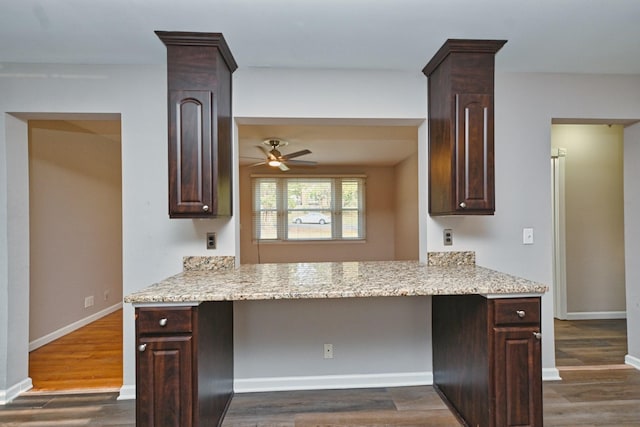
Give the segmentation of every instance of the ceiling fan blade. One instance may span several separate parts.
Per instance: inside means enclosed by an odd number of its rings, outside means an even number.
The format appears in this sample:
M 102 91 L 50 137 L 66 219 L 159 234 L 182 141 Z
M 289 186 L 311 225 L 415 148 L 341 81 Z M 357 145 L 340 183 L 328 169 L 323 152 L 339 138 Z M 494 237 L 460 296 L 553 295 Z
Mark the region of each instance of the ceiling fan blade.
M 266 164 L 266 161 L 261 161 L 263 162 L 259 162 L 254 164 L 249 165 L 248 167 L 254 167 Z
M 257 147 L 261 149 L 261 150 L 267 158 L 267 160 L 278 160 L 276 156 L 272 154 L 270 150 L 269 150 L 265 147 Z
M 317 162 L 316 161 L 312 161 L 294 160 L 288 160 L 287 163 L 291 165 L 309 166 L 313 166 L 317 165 Z
M 288 171 L 289 169 L 284 163 L 280 163 L 280 165 L 278 166 L 281 171 Z
M 286 160 L 290 159 L 304 155 L 309 154 L 311 154 L 311 151 L 307 149 L 303 150 L 301 150 L 293 153 L 287 154 L 282 156 L 282 158 Z

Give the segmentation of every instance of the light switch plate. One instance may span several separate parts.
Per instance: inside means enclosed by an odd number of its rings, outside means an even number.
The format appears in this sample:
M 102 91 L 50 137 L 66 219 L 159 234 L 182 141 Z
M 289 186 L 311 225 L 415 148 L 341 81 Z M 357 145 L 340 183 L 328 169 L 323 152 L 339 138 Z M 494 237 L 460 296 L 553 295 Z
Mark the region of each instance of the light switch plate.
M 523 228 L 523 244 L 526 245 L 530 245 L 534 244 L 534 229 L 532 228 Z

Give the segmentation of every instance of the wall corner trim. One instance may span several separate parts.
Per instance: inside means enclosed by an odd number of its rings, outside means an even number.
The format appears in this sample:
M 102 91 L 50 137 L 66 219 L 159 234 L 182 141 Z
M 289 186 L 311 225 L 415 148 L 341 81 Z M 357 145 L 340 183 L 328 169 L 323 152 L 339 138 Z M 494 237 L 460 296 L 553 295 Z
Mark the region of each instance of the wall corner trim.
M 567 320 L 597 320 L 620 319 L 627 319 L 626 311 L 602 311 L 600 312 L 567 312 Z
M 638 370 L 640 370 L 640 358 L 635 357 L 630 355 L 626 355 L 625 358 L 625 364 L 629 365 L 633 367 Z
M 33 387 L 32 380 L 29 377 L 16 384 L 5 390 L 0 390 L 0 405 L 5 405 L 10 402 L 22 393 L 32 388 Z
M 29 352 L 30 352 L 74 331 L 122 308 L 123 302 L 118 303 L 86 317 L 61 328 L 46 335 L 29 342 Z
M 375 374 L 339 375 L 304 376 L 284 377 L 244 378 L 234 380 L 234 392 L 241 393 L 275 391 L 333 389 L 389 387 L 433 385 L 433 374 L 430 370 L 422 372 L 397 373 Z
M 555 368 L 543 368 L 542 371 L 542 377 L 543 381 L 558 381 L 562 380 L 560 373 L 558 369 L 554 367 Z
M 133 385 L 124 385 L 120 388 L 120 392 L 118 398 L 117 396 L 117 400 L 135 400 L 136 398 L 136 386 L 135 384 Z

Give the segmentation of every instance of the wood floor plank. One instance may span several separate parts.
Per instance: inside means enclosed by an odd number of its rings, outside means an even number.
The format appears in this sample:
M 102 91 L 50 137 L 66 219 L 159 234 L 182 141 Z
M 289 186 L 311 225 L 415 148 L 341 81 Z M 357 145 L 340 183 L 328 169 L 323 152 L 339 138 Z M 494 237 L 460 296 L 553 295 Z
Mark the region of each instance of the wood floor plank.
M 366 389 L 303 391 L 237 394 L 233 400 L 223 427 L 274 427 L 349 426 L 353 427 L 376 426 L 459 426 L 431 386 Z M 592 426 L 603 427 L 640 426 L 640 371 L 617 364 L 615 369 L 585 369 L 579 366 L 559 370 L 562 380 L 543 383 L 544 424 L 548 427 Z M 117 393 L 64 394 L 26 393 L 9 404 L 0 407 L 0 425 L 4 427 L 65 426 L 92 426 L 135 427 L 135 401 L 117 401 Z M 612 331 L 606 331 L 606 325 L 588 324 L 563 325 L 565 332 L 583 336 L 595 330 L 599 339 L 614 339 L 623 332 L 619 325 L 614 325 Z M 600 361 L 606 360 L 611 349 L 607 344 L 593 347 L 604 356 Z M 585 363 L 584 358 L 576 357 L 577 362 Z M 84 357 L 76 357 L 74 361 L 82 361 Z M 581 347 L 572 345 L 575 350 Z
M 389 426 L 442 427 L 448 426 L 455 427 L 459 427 L 460 425 L 448 409 L 435 409 L 428 411 L 376 411 L 343 413 L 321 414 L 301 414 L 295 416 L 295 427 L 306 427 L 323 426 L 340 427 L 357 426 L 378 427 Z
M 626 319 L 580 320 L 562 320 L 554 319 L 556 355 L 556 363 L 557 367 L 570 366 L 588 366 L 603 365 L 624 364 L 624 359 L 627 352 L 627 342 Z
M 234 397 L 223 427 L 290 427 L 335 426 L 368 427 L 381 425 L 394 426 L 458 426 L 452 414 L 441 408 L 442 403 L 434 399 L 435 392 L 431 386 L 377 389 L 334 390 L 240 394 Z M 602 370 L 579 370 L 561 371 L 562 380 L 543 383 L 544 423 L 547 427 L 593 426 L 604 427 L 640 426 L 640 371 L 630 368 L 624 369 Z M 71 395 L 26 393 L 9 404 L 0 407 L 0 423 L 3 427 L 44 425 L 51 426 L 110 426 L 133 427 L 135 423 L 135 401 L 116 401 L 117 393 Z M 351 402 L 339 402 L 346 398 Z
M 600 370 L 559 370 L 563 381 L 544 382 L 544 426 L 640 426 L 640 371 L 628 367 L 624 369 Z
M 274 426 L 304 427 L 319 426 L 417 426 L 459 426 L 460 424 L 439 397 L 431 386 L 413 387 L 335 390 L 299 391 L 237 394 L 233 399 L 227 415 L 223 423 L 223 427 Z
M 122 361 L 123 355 L 122 351 L 123 331 L 122 310 L 120 309 L 29 353 L 29 374 L 32 380 L 35 391 L 49 391 L 91 389 L 119 389 L 122 385 Z

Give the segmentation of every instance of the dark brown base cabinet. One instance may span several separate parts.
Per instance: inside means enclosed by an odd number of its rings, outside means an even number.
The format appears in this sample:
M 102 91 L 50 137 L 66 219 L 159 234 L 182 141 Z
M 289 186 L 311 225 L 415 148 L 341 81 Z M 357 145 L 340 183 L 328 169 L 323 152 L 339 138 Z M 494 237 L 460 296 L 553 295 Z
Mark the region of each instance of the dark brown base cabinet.
M 475 427 L 542 426 L 542 398 L 540 320 L 540 297 L 489 299 L 479 295 L 433 296 L 433 360 L 434 386 L 457 416 L 467 425 Z
M 233 395 L 233 302 L 204 302 L 194 307 L 136 307 L 136 338 L 137 346 L 136 371 L 136 427 L 198 427 L 215 426 L 220 424 Z
M 432 335 L 434 386 L 452 410 L 465 425 L 476 427 L 542 426 L 541 346 L 540 341 L 540 297 L 488 299 L 479 295 L 433 296 L 433 316 Z M 220 425 L 233 395 L 233 301 L 203 302 L 196 306 L 140 306 L 136 308 L 136 332 L 137 356 L 136 361 L 137 427 L 203 427 Z

